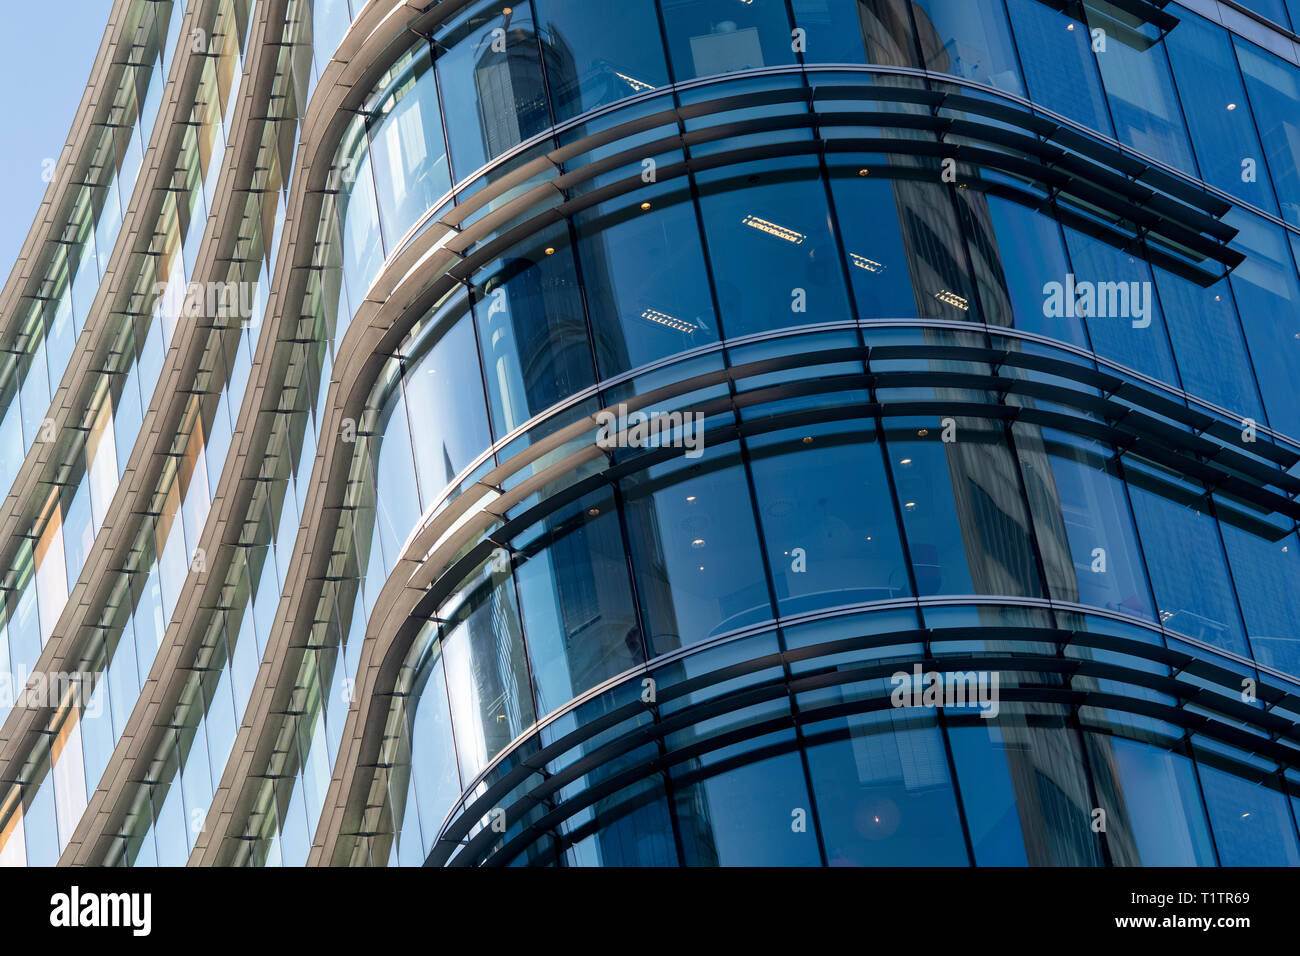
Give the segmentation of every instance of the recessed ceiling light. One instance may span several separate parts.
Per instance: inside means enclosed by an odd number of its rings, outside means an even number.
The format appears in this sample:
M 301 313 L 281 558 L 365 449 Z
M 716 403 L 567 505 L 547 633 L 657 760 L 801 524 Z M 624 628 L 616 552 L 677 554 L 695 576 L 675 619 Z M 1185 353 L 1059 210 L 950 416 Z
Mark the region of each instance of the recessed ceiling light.
M 742 223 L 755 229 L 797 245 L 802 243 L 806 237 L 801 233 L 761 218 L 751 214 L 743 218 Z

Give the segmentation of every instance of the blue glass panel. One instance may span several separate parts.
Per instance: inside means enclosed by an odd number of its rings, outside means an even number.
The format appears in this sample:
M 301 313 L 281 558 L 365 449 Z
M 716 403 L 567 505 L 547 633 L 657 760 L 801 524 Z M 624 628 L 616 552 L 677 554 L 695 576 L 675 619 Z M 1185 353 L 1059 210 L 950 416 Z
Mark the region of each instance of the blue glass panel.
M 1065 434 L 1018 424 L 1014 429 L 1017 450 L 1052 596 L 1060 600 L 1088 604 L 1154 620 L 1149 589 L 1124 487 L 1111 460 L 1113 450 L 1096 446 Z
M 741 626 L 770 618 L 771 611 L 746 479 L 733 445 L 730 449 L 707 448 L 700 458 L 657 465 L 622 482 L 631 554 L 638 593 L 647 620 L 649 654 L 655 656 Z
M 911 67 L 919 65 L 906 0 L 872 0 L 866 3 L 855 0 L 791 0 L 796 26 L 805 31 L 804 63 L 868 63 Z
M 671 180 L 638 190 L 631 198 L 599 205 L 575 218 L 579 260 L 601 377 L 609 377 L 675 353 L 718 341 L 718 324 L 713 308 L 695 207 L 684 180 Z M 639 207 L 643 202 L 651 205 L 646 211 Z
M 1107 74 L 1108 56 L 1094 56 L 1090 31 L 1085 24 L 1036 0 L 1006 0 L 1030 98 L 1038 104 L 1101 133 L 1112 134 L 1112 129 L 1098 74 L 1097 61 L 1101 60 L 1103 76 Z
M 729 338 L 772 329 L 829 321 L 841 321 L 850 316 L 838 249 L 830 228 L 825 187 L 814 159 L 791 157 L 778 161 L 762 161 L 698 175 L 701 209 L 725 337 Z
M 387 90 L 368 118 L 369 135 L 379 213 L 389 253 L 395 251 L 404 236 L 450 187 L 450 173 L 447 164 L 435 78 L 427 48 L 422 45 L 409 57 L 400 62 Z
M 1296 140 L 1298 133 L 1296 120 L 1300 113 L 1300 68 L 1268 53 L 1248 42 L 1234 37 L 1234 44 L 1267 160 L 1283 218 L 1293 225 L 1300 225 L 1300 174 L 1297 170 Z
M 1196 152 L 1201 178 L 1274 214 L 1277 208 L 1259 139 L 1247 102 L 1228 31 L 1186 10 L 1170 8 L 1181 19 L 1178 27 L 1167 35 L 1164 42 L 1183 101 L 1195 107 L 1184 111 L 1185 120 Z M 1254 168 L 1252 176 L 1242 164 L 1249 159 Z
M 590 344 L 567 231 L 559 226 L 539 235 L 528 248 L 512 250 L 476 276 L 476 314 L 495 437 L 502 437 L 538 413 L 594 381 Z
M 439 828 L 461 791 L 446 687 L 441 658 L 437 656 L 431 664 L 423 665 L 412 695 L 418 701 L 411 727 L 411 735 L 414 745 L 411 757 L 411 774 L 418 798 L 420 824 L 424 837 L 423 849 L 426 855 L 431 850 Z
M 1086 770 L 1074 736 L 1062 723 L 1028 726 L 1006 714 L 997 721 L 979 721 L 987 726 L 950 727 L 948 734 L 977 866 L 1095 866 L 1103 863 L 1102 849 L 1091 827 L 1093 802 L 1088 792 Z
M 915 0 L 913 7 L 925 66 L 931 70 L 955 75 L 1019 95 L 1025 95 L 1002 0 Z
M 1168 628 L 1239 654 L 1248 653 L 1215 519 L 1200 509 L 1206 506 L 1193 492 L 1170 483 L 1153 480 L 1154 476 L 1130 464 L 1126 469 L 1132 505 L 1161 620 Z
M 1295 828 L 1286 797 L 1278 791 L 1207 765 L 1204 760 L 1198 762 L 1201 783 L 1222 866 L 1300 866 L 1300 849 L 1297 845 Z
M 1192 761 L 1188 757 L 1128 739 L 1098 734 L 1085 734 L 1094 784 L 1102 810 L 1106 812 L 1105 836 L 1113 866 L 1214 866 L 1217 861 Z
M 875 433 L 869 422 L 861 421 L 812 426 L 764 435 L 749 441 L 755 490 L 759 503 L 760 518 L 781 615 L 852 603 L 891 599 L 912 593 L 898 534 L 898 526 Z
M 933 718 L 891 709 L 883 713 L 867 713 L 806 726 L 808 767 L 817 803 L 817 813 L 829 866 L 963 866 L 969 864 L 942 736 Z
M 465 180 L 481 166 L 551 125 L 537 35 L 530 4 L 526 1 L 507 5 L 479 2 L 435 34 L 435 53 L 440 84 L 445 93 L 442 102 L 455 182 Z
M 1227 280 L 1221 280 L 1207 288 L 1159 269 L 1154 269 L 1156 286 L 1183 386 L 1190 393 L 1244 417 L 1252 417 L 1258 422 L 1264 420 L 1254 373 Z
M 583 691 L 644 661 L 644 648 L 631 591 L 625 549 L 612 496 L 595 492 L 552 514 L 513 542 L 516 552 L 516 578 L 541 713 L 553 712 Z
M 953 442 L 942 441 L 944 429 L 938 421 L 925 421 L 889 429 L 887 446 L 919 594 L 986 594 L 1040 596 L 1041 582 L 1016 467 L 999 428 L 989 429 L 986 422 L 953 418 Z
M 754 0 L 746 5 L 729 0 L 659 0 L 667 33 L 675 80 L 680 81 L 716 74 L 795 63 L 791 29 L 784 0 Z
M 668 74 L 654 0 L 625 0 L 615 5 L 596 0 L 534 0 L 550 89 L 557 121 L 562 121 L 602 105 L 667 84 Z
M 797 753 L 786 753 L 718 772 L 717 768 L 728 766 L 728 758 L 744 752 L 739 746 L 679 764 L 674 768 L 675 807 L 686 866 L 817 866 L 820 858 L 801 759 Z M 793 733 L 788 731 L 745 743 L 747 747 L 772 746 L 793 740 Z
M 1291 435 L 1300 435 L 1300 404 L 1295 401 L 1295 384 L 1300 378 L 1300 290 L 1291 253 L 1283 230 L 1245 213 L 1234 210 L 1224 220 L 1241 231 L 1234 241 L 1234 247 L 1247 254 L 1247 259 L 1234 270 L 1229 281 L 1236 300 L 1257 379 L 1271 427 Z
M 1251 650 L 1260 663 L 1300 676 L 1300 545 L 1294 533 L 1273 541 L 1225 521 L 1220 522 L 1226 548 L 1245 619 Z

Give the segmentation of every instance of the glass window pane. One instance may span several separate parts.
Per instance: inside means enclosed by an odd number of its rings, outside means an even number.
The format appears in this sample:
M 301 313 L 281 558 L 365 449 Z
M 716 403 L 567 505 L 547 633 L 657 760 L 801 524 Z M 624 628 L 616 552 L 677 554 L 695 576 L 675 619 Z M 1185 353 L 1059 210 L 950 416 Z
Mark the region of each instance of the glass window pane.
M 526 0 L 503 7 L 500 3 L 475 3 L 468 11 L 438 32 L 434 41 L 441 87 L 449 93 L 442 100 L 455 182 L 463 181 L 487 162 L 551 126 L 537 37 L 530 4 Z
M 1248 653 L 1217 527 L 1217 522 L 1202 510 L 1207 504 L 1191 490 L 1157 478 L 1154 473 L 1131 464 L 1126 469 L 1133 510 L 1162 623 L 1173 630 L 1245 656 Z
M 911 589 L 879 445 L 870 422 L 862 421 L 813 426 L 765 435 L 749 440 L 755 490 L 780 613 L 786 615 L 852 603 L 885 600 L 910 595 Z
M 601 377 L 607 378 L 675 353 L 717 341 L 718 325 L 713 308 L 695 206 L 684 180 L 673 180 L 638 190 L 630 200 L 601 204 L 575 218 L 579 262 L 592 325 Z M 652 207 L 645 212 L 638 207 L 643 201 Z
M 1101 60 L 1103 75 L 1106 71 L 1106 55 L 1094 54 L 1091 32 L 1084 24 L 1038 0 L 1006 0 L 1030 96 L 1036 103 L 1092 129 L 1110 135 L 1112 131 L 1105 98 L 1102 94 L 1097 62 Z
M 989 428 L 985 421 L 953 418 L 956 441 L 944 442 L 939 422 L 892 425 L 888 431 L 888 450 L 919 594 L 987 594 L 1040 597 L 1041 582 L 1016 467 L 999 428 Z
M 589 340 L 567 232 L 562 225 L 538 236 L 529 248 L 512 250 L 475 277 L 477 322 L 495 434 L 498 439 L 558 401 L 594 382 Z
M 1184 9 L 1176 9 L 1180 22 L 1163 40 L 1184 103 L 1193 105 L 1184 115 L 1198 161 L 1201 176 L 1204 180 L 1269 212 L 1276 213 L 1277 205 L 1270 186 L 1268 165 L 1265 161 L 1238 68 L 1229 32 Z M 1242 164 L 1247 160 L 1253 161 L 1255 175 L 1248 178 Z
M 1002 0 L 915 0 L 913 6 L 925 67 L 931 70 L 951 74 L 1019 95 L 1025 95 Z
M 557 121 L 562 121 L 592 109 L 666 84 L 668 77 L 654 0 L 623 0 L 615 5 L 599 0 L 534 0 L 546 62 L 547 76 Z
M 941 734 L 933 716 L 893 709 L 880 713 L 861 714 L 809 726 L 805 731 L 810 740 L 831 739 L 808 748 L 807 759 L 829 866 L 963 866 L 969 863 Z
M 1137 544 L 1124 485 L 1112 460 L 1113 450 L 1058 432 L 1017 423 L 1013 432 L 1052 596 L 1060 600 L 1087 604 L 1154 620 L 1142 554 Z
M 516 577 L 541 713 L 551 713 L 582 692 L 644 661 L 644 649 L 628 575 L 626 554 L 613 497 L 606 493 L 589 495 L 550 516 L 515 541 Z
M 780 328 L 842 319 L 849 313 L 838 249 L 830 227 L 825 188 L 815 160 L 793 157 L 776 162 L 764 161 L 698 175 L 701 207 L 725 336 L 729 338 Z
M 791 0 L 796 26 L 805 31 L 804 61 L 810 63 L 866 63 L 911 67 L 918 66 L 907 3 L 903 0 Z
M 735 447 L 728 449 L 708 448 L 698 460 L 657 465 L 622 482 L 632 559 L 645 618 L 651 657 L 772 616 L 755 528 L 752 503 Z
M 1273 182 L 1281 208 L 1282 218 L 1294 225 L 1300 225 L 1300 174 L 1297 170 L 1296 142 L 1300 140 L 1300 67 L 1284 61 L 1235 36 L 1234 43 Z
M 1093 801 L 1089 793 L 1083 757 L 1073 732 L 1060 721 L 1027 723 L 1004 712 L 997 721 L 979 721 L 987 726 L 951 726 L 948 733 L 977 866 L 1100 866 L 1103 861 L 1101 847 L 1091 825 Z
M 442 644 L 460 767 L 466 780 L 472 780 L 505 746 L 536 720 L 514 590 L 506 562 L 493 558 L 444 607 L 440 614 L 449 620 Z
M 429 330 L 418 339 L 404 379 L 407 406 L 412 419 L 419 425 L 411 430 L 423 507 L 428 509 L 447 485 L 492 443 L 472 321 L 468 316 L 468 298 L 462 293 L 429 320 Z
M 790 25 L 784 0 L 755 0 L 747 4 L 739 4 L 731 0 L 660 0 L 669 43 L 675 79 L 679 82 L 697 77 L 795 63 Z
M 1295 866 L 1300 864 L 1300 851 L 1297 847 L 1295 829 L 1285 796 L 1276 790 L 1238 777 L 1200 761 L 1198 765 L 1202 787 L 1222 866 Z
M 379 213 L 389 254 L 396 250 L 400 241 L 426 211 L 433 208 L 450 187 L 450 174 L 447 165 L 437 92 L 432 64 L 426 47 L 422 45 L 394 68 L 395 76 L 369 119 L 369 131 Z

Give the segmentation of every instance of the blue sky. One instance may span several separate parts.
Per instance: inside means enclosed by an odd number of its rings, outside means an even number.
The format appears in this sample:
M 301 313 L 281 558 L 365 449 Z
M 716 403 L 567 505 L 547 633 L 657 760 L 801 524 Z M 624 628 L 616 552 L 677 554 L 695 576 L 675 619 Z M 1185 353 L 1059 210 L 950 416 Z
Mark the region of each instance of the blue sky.
M 113 4 L 110 0 L 23 0 L 4 4 L 4 29 L 0 31 L 0 88 L 9 91 L 0 103 L 0 286 L 7 280 L 48 185 L 42 179 L 42 159 L 58 157 L 65 143 Z

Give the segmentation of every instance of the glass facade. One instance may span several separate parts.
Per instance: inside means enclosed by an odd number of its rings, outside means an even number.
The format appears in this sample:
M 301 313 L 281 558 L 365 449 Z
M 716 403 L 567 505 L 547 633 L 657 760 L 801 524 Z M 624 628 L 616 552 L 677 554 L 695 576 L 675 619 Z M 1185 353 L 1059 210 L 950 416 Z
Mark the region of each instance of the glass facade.
M 58 207 L 66 212 L 17 304 L 0 318 L 0 466 L 9 571 L 0 580 L 1 718 L 22 751 L 0 796 L 0 863 L 135 865 L 1300 865 L 1300 500 L 1300 352 L 1299 62 L 1283 57 L 1294 3 L 1247 3 L 1250 24 L 1226 27 L 1174 3 L 1119 15 L 1107 4 L 995 0 L 554 0 L 416 7 L 383 0 L 291 0 L 282 18 L 260 18 L 252 0 L 207 4 L 200 46 L 178 35 L 187 4 L 136 3 L 130 42 Z M 921 672 L 997 677 L 1001 701 L 914 706 L 896 702 Z M 369 66 L 365 88 L 349 85 L 347 60 Z M 68 694 L 48 693 L 53 673 L 77 677 Z

